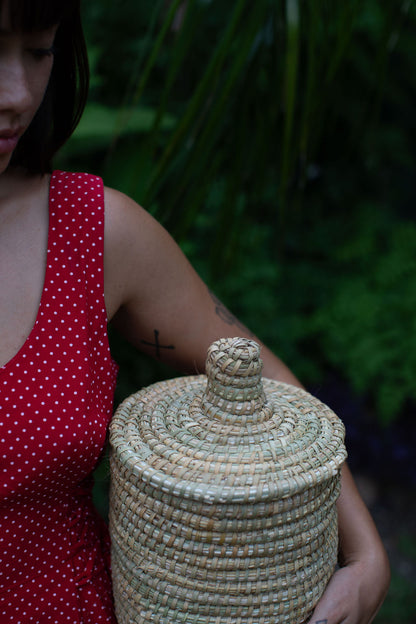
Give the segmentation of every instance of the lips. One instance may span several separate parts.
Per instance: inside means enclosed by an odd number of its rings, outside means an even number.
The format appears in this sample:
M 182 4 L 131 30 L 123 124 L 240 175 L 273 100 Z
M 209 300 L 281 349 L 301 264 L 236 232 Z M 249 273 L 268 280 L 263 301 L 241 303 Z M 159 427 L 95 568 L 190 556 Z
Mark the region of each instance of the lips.
M 21 135 L 20 129 L 11 129 L 8 128 L 4 129 L 0 129 L 0 154 L 5 154 L 12 153 L 16 147 L 18 142 Z

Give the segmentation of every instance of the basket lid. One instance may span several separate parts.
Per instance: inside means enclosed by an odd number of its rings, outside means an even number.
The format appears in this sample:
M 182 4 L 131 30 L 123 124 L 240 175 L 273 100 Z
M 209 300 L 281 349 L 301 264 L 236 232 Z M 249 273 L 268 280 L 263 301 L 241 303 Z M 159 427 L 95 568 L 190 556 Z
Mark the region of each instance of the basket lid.
M 325 405 L 302 389 L 284 383 L 262 378 L 262 364 L 258 343 L 244 338 L 231 338 L 217 340 L 208 350 L 205 375 L 182 377 L 154 384 L 129 397 L 118 408 L 110 426 L 110 438 L 113 461 L 122 464 L 134 479 L 172 496 L 209 503 L 250 503 L 275 500 L 293 495 L 331 479 L 337 475 L 346 455 L 344 444 L 344 426 L 338 417 Z

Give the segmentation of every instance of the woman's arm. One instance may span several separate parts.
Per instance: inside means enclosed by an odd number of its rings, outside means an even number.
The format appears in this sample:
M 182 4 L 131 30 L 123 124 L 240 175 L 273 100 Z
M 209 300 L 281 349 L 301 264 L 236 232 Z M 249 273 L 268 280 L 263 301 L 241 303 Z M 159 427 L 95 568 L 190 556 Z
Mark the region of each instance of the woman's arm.
M 107 189 L 106 196 L 105 271 L 105 293 L 108 316 L 124 336 L 139 349 L 186 372 L 203 373 L 208 346 L 219 337 L 253 336 L 216 298 L 206 287 L 167 232 L 147 213 L 124 195 Z M 338 516 L 340 540 L 340 568 L 333 576 L 311 619 L 312 624 L 369 624 L 383 601 L 389 582 L 389 567 L 385 551 L 372 520 L 356 488 L 348 468 L 345 464 L 342 471 L 341 492 L 338 503 Z M 264 364 L 263 376 L 300 386 L 299 381 L 282 362 L 254 337 L 261 345 L 261 354 Z
M 310 620 L 310 624 L 368 624 L 372 622 L 384 599 L 390 583 L 390 572 L 388 558 L 376 528 L 368 511 L 358 492 L 347 464 L 342 469 L 341 492 L 338 502 L 338 521 L 340 541 L 339 568 L 332 577 Z
M 202 281 L 171 237 L 151 216 L 125 195 L 106 188 L 105 274 L 105 295 L 108 319 L 138 349 L 173 366 L 179 370 L 192 373 L 204 373 L 206 351 L 213 341 L 221 337 L 243 336 L 254 338 L 253 334 L 231 314 Z M 261 353 L 269 376 L 292 384 L 299 383 L 286 366 L 264 346 Z

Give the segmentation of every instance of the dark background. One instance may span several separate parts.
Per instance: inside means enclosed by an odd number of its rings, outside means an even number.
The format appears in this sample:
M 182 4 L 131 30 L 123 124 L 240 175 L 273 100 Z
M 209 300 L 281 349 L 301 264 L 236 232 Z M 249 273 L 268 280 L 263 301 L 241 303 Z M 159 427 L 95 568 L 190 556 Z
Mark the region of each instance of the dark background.
M 106 184 L 130 194 L 166 225 L 212 290 L 289 365 L 310 391 L 330 405 L 346 422 L 349 462 L 390 553 L 393 575 L 391 590 L 375 624 L 413 624 L 416 620 L 415 442 L 416 366 L 416 254 L 415 169 L 416 8 L 414 2 L 355 0 L 333 3 L 322 0 L 251 1 L 196 0 L 90 0 L 84 3 L 84 17 L 92 70 L 91 96 L 83 121 L 55 165 L 102 175 Z M 176 373 L 133 352 L 118 336 L 112 336 L 113 351 L 122 368 L 116 402 L 140 387 Z M 105 487 L 97 487 L 97 501 L 105 514 Z M 104 462 L 96 478 L 106 482 L 108 468 Z

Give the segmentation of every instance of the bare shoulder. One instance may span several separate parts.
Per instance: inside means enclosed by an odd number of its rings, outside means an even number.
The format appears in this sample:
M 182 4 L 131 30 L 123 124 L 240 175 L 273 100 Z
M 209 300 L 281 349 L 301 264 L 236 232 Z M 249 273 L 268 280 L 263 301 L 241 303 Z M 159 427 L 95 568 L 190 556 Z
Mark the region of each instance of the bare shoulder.
M 104 195 L 105 197 L 105 203 L 106 241 L 109 246 L 109 251 L 115 251 L 120 243 L 124 246 L 125 244 L 134 245 L 138 238 L 142 237 L 145 241 L 149 234 L 158 235 L 162 235 L 163 229 L 153 217 L 143 208 L 133 200 L 123 193 L 111 188 L 105 187 Z

